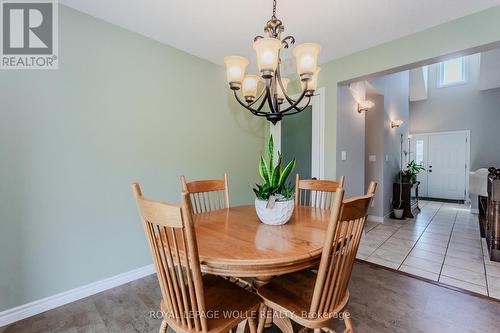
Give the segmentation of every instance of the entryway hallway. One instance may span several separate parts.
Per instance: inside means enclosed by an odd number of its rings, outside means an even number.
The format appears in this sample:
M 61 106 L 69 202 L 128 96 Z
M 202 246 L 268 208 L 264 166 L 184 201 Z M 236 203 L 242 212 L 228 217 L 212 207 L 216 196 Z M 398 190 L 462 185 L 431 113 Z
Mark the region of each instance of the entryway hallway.
M 357 258 L 363 260 L 430 280 L 495 298 L 500 299 L 500 264 L 489 260 L 485 241 L 481 239 L 477 215 L 471 214 L 467 205 L 426 201 L 420 201 L 421 213 L 414 218 L 403 221 L 391 219 L 387 219 L 382 223 L 370 221 L 367 222 L 358 253 Z

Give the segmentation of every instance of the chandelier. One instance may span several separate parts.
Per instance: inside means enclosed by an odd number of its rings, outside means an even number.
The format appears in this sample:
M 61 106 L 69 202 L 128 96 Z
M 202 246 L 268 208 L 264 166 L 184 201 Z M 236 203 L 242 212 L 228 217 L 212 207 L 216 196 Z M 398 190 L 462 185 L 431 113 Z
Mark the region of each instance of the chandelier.
M 296 60 L 296 68 L 301 84 L 301 91 L 298 98 L 294 100 L 287 94 L 287 89 L 290 79 L 281 76 L 280 68 L 281 64 L 280 52 L 281 48 L 288 48 L 295 44 L 295 37 L 287 36 L 281 39 L 281 34 L 285 29 L 281 21 L 276 16 L 276 0 L 273 0 L 273 14 L 264 29 L 268 36 L 258 36 L 254 38 L 253 48 L 256 53 L 258 68 L 261 75 L 244 74 L 249 63 L 248 59 L 240 56 L 225 56 L 227 82 L 237 101 L 254 115 L 262 117 L 275 124 L 285 116 L 296 114 L 304 110 L 308 106 L 317 87 L 318 76 L 320 69 L 317 65 L 317 58 L 321 47 L 315 43 L 305 43 L 294 47 L 293 54 Z M 264 86 L 258 94 L 258 90 L 260 82 L 264 82 Z M 262 111 L 267 103 L 269 111 Z M 241 90 L 242 99 L 238 94 L 237 90 Z M 282 106 L 286 99 L 288 105 Z

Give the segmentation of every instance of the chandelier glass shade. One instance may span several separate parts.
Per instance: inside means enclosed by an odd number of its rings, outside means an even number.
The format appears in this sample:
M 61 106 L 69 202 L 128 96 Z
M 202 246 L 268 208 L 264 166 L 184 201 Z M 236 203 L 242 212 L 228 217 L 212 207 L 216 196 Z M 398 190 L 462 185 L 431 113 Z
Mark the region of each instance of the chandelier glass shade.
M 240 56 L 228 56 L 224 58 L 227 82 L 237 101 L 254 115 L 263 117 L 275 124 L 285 116 L 296 114 L 306 109 L 317 87 L 318 77 L 320 69 L 317 65 L 317 59 L 321 47 L 315 43 L 305 43 L 294 47 L 293 52 L 296 63 L 296 70 L 301 83 L 301 91 L 298 98 L 292 100 L 287 90 L 291 79 L 281 76 L 280 68 L 281 64 L 280 52 L 281 48 L 289 48 L 295 44 L 295 37 L 287 36 L 281 39 L 281 34 L 284 30 L 283 22 L 276 17 L 276 1 L 273 0 L 273 15 L 266 25 L 264 31 L 268 34 L 267 38 L 259 35 L 254 38 L 253 48 L 256 54 L 257 66 L 259 71 L 259 75 L 245 73 L 249 63 L 248 59 Z M 289 105 L 283 106 L 286 101 Z M 264 111 L 266 104 L 268 108 Z

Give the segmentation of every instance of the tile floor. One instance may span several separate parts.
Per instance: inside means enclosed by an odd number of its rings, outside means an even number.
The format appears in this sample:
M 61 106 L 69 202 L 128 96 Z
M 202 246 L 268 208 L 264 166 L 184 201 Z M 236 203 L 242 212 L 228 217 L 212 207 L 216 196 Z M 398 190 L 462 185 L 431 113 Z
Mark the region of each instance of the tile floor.
M 490 261 L 487 255 L 486 243 L 480 236 L 477 215 L 471 214 L 467 205 L 425 201 L 420 201 L 421 213 L 413 219 L 408 219 L 404 221 L 387 219 L 382 223 L 367 221 L 357 257 L 363 260 L 435 281 L 495 298 L 500 299 L 500 263 Z

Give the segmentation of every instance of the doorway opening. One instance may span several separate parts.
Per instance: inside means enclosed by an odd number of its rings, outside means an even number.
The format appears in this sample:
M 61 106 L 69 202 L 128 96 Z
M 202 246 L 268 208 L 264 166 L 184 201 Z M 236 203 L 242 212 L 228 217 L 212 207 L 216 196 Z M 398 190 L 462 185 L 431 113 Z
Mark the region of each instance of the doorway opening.
M 285 117 L 275 125 L 270 122 L 270 133 L 273 135 L 276 155 L 279 150 L 284 160 L 289 161 L 296 157 L 297 163 L 295 172 L 300 174 L 301 178 L 311 178 L 324 179 L 324 158 L 325 108 L 325 90 L 323 87 L 316 90 L 315 95 L 312 97 L 310 105 L 301 113 L 289 117 Z M 293 99 L 298 96 L 292 96 Z
M 474 174 L 487 175 L 484 170 L 491 166 L 500 167 L 500 155 L 496 144 L 500 139 L 498 106 L 500 102 L 500 48 L 494 49 L 490 45 L 390 70 L 378 75 L 370 75 L 338 85 L 337 142 L 337 174 L 347 178 L 346 191 L 354 195 L 364 193 L 367 180 L 376 180 L 379 186 L 358 252 L 358 259 L 457 288 L 499 299 L 500 281 L 493 274 L 492 267 L 499 264 L 490 260 L 487 243 L 481 236 L 477 213 L 477 193 L 486 193 L 486 181 L 474 184 Z M 407 207 L 413 215 L 402 220 L 392 219 L 391 214 L 395 207 Z M 407 191 L 406 195 L 395 195 L 397 188 Z M 412 165 L 424 168 L 417 171 L 411 169 Z

